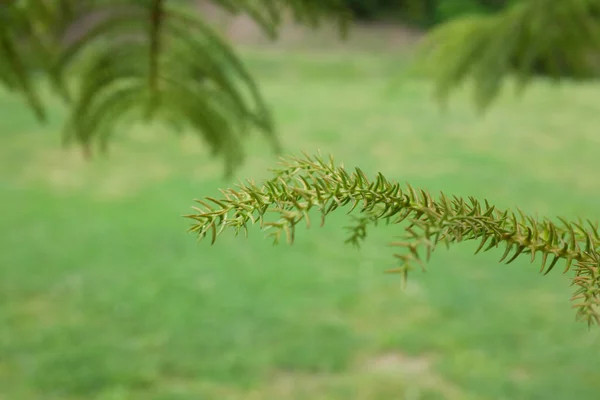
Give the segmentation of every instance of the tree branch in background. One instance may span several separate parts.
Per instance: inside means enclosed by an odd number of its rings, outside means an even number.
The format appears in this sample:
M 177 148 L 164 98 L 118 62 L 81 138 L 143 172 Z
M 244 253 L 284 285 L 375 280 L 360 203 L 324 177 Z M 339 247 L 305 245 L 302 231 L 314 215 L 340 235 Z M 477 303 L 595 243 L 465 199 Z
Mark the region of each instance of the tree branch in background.
M 90 152 L 95 149 L 106 150 L 112 135 L 122 122 L 154 117 L 171 124 L 176 129 L 189 125 L 210 146 L 212 153 L 224 159 L 228 176 L 244 161 L 244 137 L 253 130 L 261 130 L 276 153 L 280 148 L 271 115 L 254 80 L 229 44 L 199 15 L 190 12 L 191 5 L 171 0 L 101 0 L 48 2 L 41 0 L 22 0 L 6 3 L 0 10 L 0 84 L 24 96 L 40 120 L 45 120 L 45 108 L 36 88 L 40 79 L 49 78 L 55 90 L 69 105 L 70 117 L 65 127 L 64 137 L 65 143 L 77 142 Z M 316 28 L 323 19 L 336 17 L 343 34 L 347 23 L 347 16 L 339 0 L 291 0 L 284 2 L 269 0 L 250 2 L 243 0 L 214 0 L 231 11 L 249 14 L 273 39 L 277 36 L 283 11 L 291 10 L 296 20 Z
M 432 30 L 422 42 L 414 69 L 435 81 L 437 99 L 446 104 L 452 90 L 464 82 L 473 82 L 474 101 L 480 110 L 486 110 L 498 95 L 506 78 L 511 77 L 516 79 L 519 93 L 539 74 L 548 75 L 554 79 L 594 79 L 600 77 L 600 64 L 597 59 L 600 52 L 600 0 L 522 0 L 495 14 L 469 16 L 451 21 Z

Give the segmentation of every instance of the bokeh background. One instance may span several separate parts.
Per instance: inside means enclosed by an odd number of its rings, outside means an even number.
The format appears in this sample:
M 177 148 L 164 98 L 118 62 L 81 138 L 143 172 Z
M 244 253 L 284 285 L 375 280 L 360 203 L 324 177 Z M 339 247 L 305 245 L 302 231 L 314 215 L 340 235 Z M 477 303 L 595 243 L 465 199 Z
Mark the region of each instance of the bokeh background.
M 505 266 L 497 262 L 502 250 L 473 256 L 476 243 L 437 249 L 425 273 L 415 272 L 404 290 L 399 277 L 382 273 L 395 264 L 388 243 L 399 231 L 392 226 L 373 230 L 361 250 L 345 245 L 345 215 L 332 216 L 323 228 L 299 229 L 296 244 L 273 246 L 256 227 L 247 239 L 226 234 L 212 246 L 185 233 L 190 223 L 180 216 L 191 211 L 194 198 L 214 195 L 235 182 L 222 179 L 222 165 L 191 132 L 179 138 L 160 125 L 137 125 L 118 132 L 108 156 L 85 162 L 76 149 L 63 150 L 58 139 L 66 111 L 47 95 L 52 114 L 49 124 L 38 125 L 20 98 L 1 90 L 0 99 L 0 400 L 145 400 L 532 399 L 597 399 L 600 387 L 599 331 L 574 322 L 569 279 L 558 268 L 544 278 L 525 257 Z M 316 32 L 288 23 L 276 43 L 266 40 L 248 18 L 230 16 L 200 1 L 198 7 L 234 44 L 256 78 L 275 115 L 286 154 L 331 152 L 338 162 L 431 191 L 486 199 L 501 208 L 518 208 L 537 216 L 600 219 L 600 85 L 591 82 L 554 84 L 539 78 L 522 98 L 506 90 L 486 115 L 477 115 L 466 89 L 459 89 L 444 112 L 433 100 L 431 83 L 408 71 L 417 41 L 434 21 L 385 12 L 366 14 L 343 43 L 329 26 Z M 248 141 L 249 159 L 237 174 L 239 178 L 265 179 L 276 162 L 261 137 Z M 446 0 L 448 17 L 482 9 L 455 8 Z

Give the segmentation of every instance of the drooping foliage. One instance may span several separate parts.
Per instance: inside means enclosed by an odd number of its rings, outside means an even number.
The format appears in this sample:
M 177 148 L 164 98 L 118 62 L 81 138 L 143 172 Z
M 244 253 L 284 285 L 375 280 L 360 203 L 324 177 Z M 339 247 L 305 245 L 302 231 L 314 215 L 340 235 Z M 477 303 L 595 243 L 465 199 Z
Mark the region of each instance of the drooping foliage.
M 156 118 L 171 125 L 177 130 L 187 125 L 202 136 L 214 154 L 224 158 L 229 173 L 243 161 L 243 138 L 251 130 L 263 131 L 274 150 L 280 149 L 272 118 L 254 81 L 231 47 L 198 12 L 192 12 L 194 1 L 175 0 L 8 0 L 0 5 L 0 84 L 24 97 L 39 119 L 45 120 L 45 107 L 36 87 L 40 81 L 48 81 L 63 100 L 69 103 L 70 117 L 65 125 L 64 140 L 81 144 L 88 155 L 97 148 L 103 150 L 121 121 Z M 469 0 L 486 9 L 502 10 L 491 14 L 472 14 L 443 24 L 430 32 L 422 43 L 415 67 L 419 72 L 434 79 L 438 99 L 446 101 L 451 91 L 465 81 L 473 81 L 475 103 L 484 110 L 498 94 L 506 78 L 512 76 L 521 91 L 533 77 L 541 74 L 560 79 L 594 79 L 600 70 L 600 0 Z M 276 38 L 284 13 L 291 12 L 295 20 L 316 27 L 325 18 L 336 18 L 344 32 L 350 13 L 345 0 L 210 0 L 230 12 L 248 14 L 271 38 Z M 438 9 L 446 4 L 445 0 L 430 1 L 423 3 L 406 0 L 402 6 L 410 10 L 417 3 Z
M 514 78 L 518 91 L 522 91 L 533 78 L 541 74 L 556 79 L 583 79 L 598 78 L 600 71 L 600 0 L 522 0 L 501 12 L 487 15 L 474 15 L 454 20 L 442 25 L 431 32 L 422 44 L 415 68 L 433 79 L 436 84 L 436 95 L 440 101 L 445 102 L 452 90 L 466 81 L 473 82 L 474 101 L 480 109 L 486 109 L 498 95 L 507 77 Z
M 243 161 L 243 135 L 252 130 L 264 132 L 275 151 L 279 145 L 275 135 L 273 120 L 254 81 L 231 47 L 198 12 L 190 12 L 192 3 L 173 0 L 66 0 L 58 1 L 36 0 L 13 0 L 2 4 L 0 11 L 0 81 L 7 88 L 23 95 L 40 120 L 45 120 L 45 107 L 36 87 L 41 78 L 48 78 L 56 92 L 69 104 L 70 116 L 66 124 L 64 138 L 81 144 L 88 153 L 97 147 L 105 149 L 111 135 L 123 120 L 157 118 L 179 128 L 187 124 L 200 134 L 215 154 L 224 158 L 229 173 Z M 325 16 L 337 17 L 343 29 L 346 15 L 337 0 L 294 0 L 283 2 L 275 0 L 215 0 L 214 2 L 232 12 L 249 14 L 269 36 L 276 37 L 284 12 L 290 11 L 296 20 L 316 27 Z

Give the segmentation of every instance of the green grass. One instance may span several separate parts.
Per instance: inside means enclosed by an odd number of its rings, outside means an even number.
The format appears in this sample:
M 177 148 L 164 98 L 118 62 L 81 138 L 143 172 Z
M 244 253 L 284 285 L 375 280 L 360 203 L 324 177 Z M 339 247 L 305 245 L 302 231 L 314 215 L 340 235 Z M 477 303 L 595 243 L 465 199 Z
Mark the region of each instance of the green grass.
M 300 232 L 295 246 L 274 246 L 256 229 L 248 240 L 225 235 L 212 247 L 185 233 L 188 223 L 179 216 L 189 212 L 193 198 L 216 194 L 219 187 L 231 185 L 221 180 L 221 168 L 191 136 L 180 139 L 159 127 L 136 127 L 115 142 L 110 156 L 86 165 L 75 152 L 60 150 L 58 135 L 63 112 L 55 105 L 51 123 L 39 127 L 17 98 L 1 94 L 0 201 L 4 209 L 0 221 L 0 400 L 242 399 L 273 400 L 310 399 L 596 399 L 600 389 L 598 348 L 600 333 L 574 321 L 568 278 L 557 269 L 545 278 L 525 258 L 509 265 L 497 264 L 501 251 L 472 256 L 475 245 L 466 244 L 447 250 L 439 248 L 425 274 L 416 272 L 403 292 L 399 278 L 382 272 L 395 264 L 386 244 L 396 234 L 389 228 L 373 231 L 361 251 L 344 245 L 344 215 L 333 216 L 324 227 Z M 415 80 L 400 80 L 395 91 L 387 91 L 391 77 L 404 62 L 400 57 L 351 54 L 268 53 L 255 51 L 245 53 L 278 119 L 280 134 L 289 152 L 331 152 L 341 162 L 436 192 L 484 198 L 501 207 L 518 207 L 538 215 L 599 218 L 600 171 L 600 85 L 554 87 L 539 81 L 521 100 L 505 95 L 487 116 L 478 118 L 463 92 L 456 95 L 449 110 L 443 114 L 430 99 L 429 86 Z M 275 161 L 258 138 L 248 143 L 251 155 L 239 177 L 264 178 Z

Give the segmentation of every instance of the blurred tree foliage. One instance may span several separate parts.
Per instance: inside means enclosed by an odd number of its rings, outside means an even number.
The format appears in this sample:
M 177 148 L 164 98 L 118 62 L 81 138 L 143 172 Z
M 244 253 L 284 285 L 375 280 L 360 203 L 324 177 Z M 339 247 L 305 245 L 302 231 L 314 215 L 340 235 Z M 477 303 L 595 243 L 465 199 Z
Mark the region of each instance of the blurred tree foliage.
M 467 15 L 493 13 L 504 9 L 519 0 L 343 0 L 351 10 L 355 19 L 362 21 L 392 21 L 411 24 L 421 27 L 428 27 Z
M 549 77 L 554 80 L 582 80 L 595 79 L 600 76 L 600 0 L 518 0 L 498 12 L 466 16 L 449 21 L 430 30 L 421 45 L 416 70 L 434 79 L 439 99 L 444 101 L 452 90 L 467 81 L 473 84 L 475 104 L 484 110 L 497 96 L 503 88 L 506 78 L 511 78 L 520 92 L 537 76 Z
M 243 141 L 249 132 L 263 132 L 275 151 L 280 149 L 273 120 L 256 84 L 231 46 L 208 22 L 205 15 L 191 12 L 192 0 L 10 0 L 0 3 L 0 85 L 22 96 L 41 121 L 45 119 L 45 106 L 37 88 L 42 79 L 69 105 L 70 116 L 65 126 L 64 141 L 78 143 L 88 152 L 106 147 L 119 122 L 134 119 L 154 119 L 171 124 L 176 132 L 186 125 L 201 135 L 215 155 L 225 160 L 229 174 L 244 160 Z M 430 26 L 415 65 L 418 72 L 434 79 L 439 97 L 444 100 L 456 85 L 469 80 L 475 83 L 475 101 L 484 109 L 502 88 L 503 77 L 512 76 L 523 87 L 536 75 L 575 79 L 595 78 L 600 70 L 600 0 L 245 0 L 208 0 L 230 12 L 247 14 L 274 40 L 287 14 L 291 14 L 296 21 L 315 28 L 325 19 L 337 18 L 343 32 L 352 11 L 367 18 L 380 10 L 393 17 L 395 9 L 406 21 L 419 21 Z
M 0 86 L 22 96 L 40 121 L 46 121 L 47 111 L 38 86 L 44 80 L 67 106 L 70 113 L 63 130 L 64 143 L 78 143 L 88 157 L 97 150 L 105 151 L 120 123 L 135 120 L 162 122 L 170 125 L 174 132 L 183 132 L 186 127 L 200 136 L 214 155 L 224 160 L 227 175 L 243 162 L 245 154 L 243 144 L 248 132 L 262 132 L 275 152 L 280 146 L 270 112 L 255 82 L 231 46 L 201 13 L 192 12 L 194 3 L 188 0 L 9 0 L 0 2 Z M 342 33 L 350 16 L 340 0 L 290 0 L 283 2 L 271 0 L 210 0 L 232 14 L 248 14 L 269 37 L 276 38 L 285 13 L 291 14 L 295 21 L 316 28 L 324 18 L 338 20 Z

